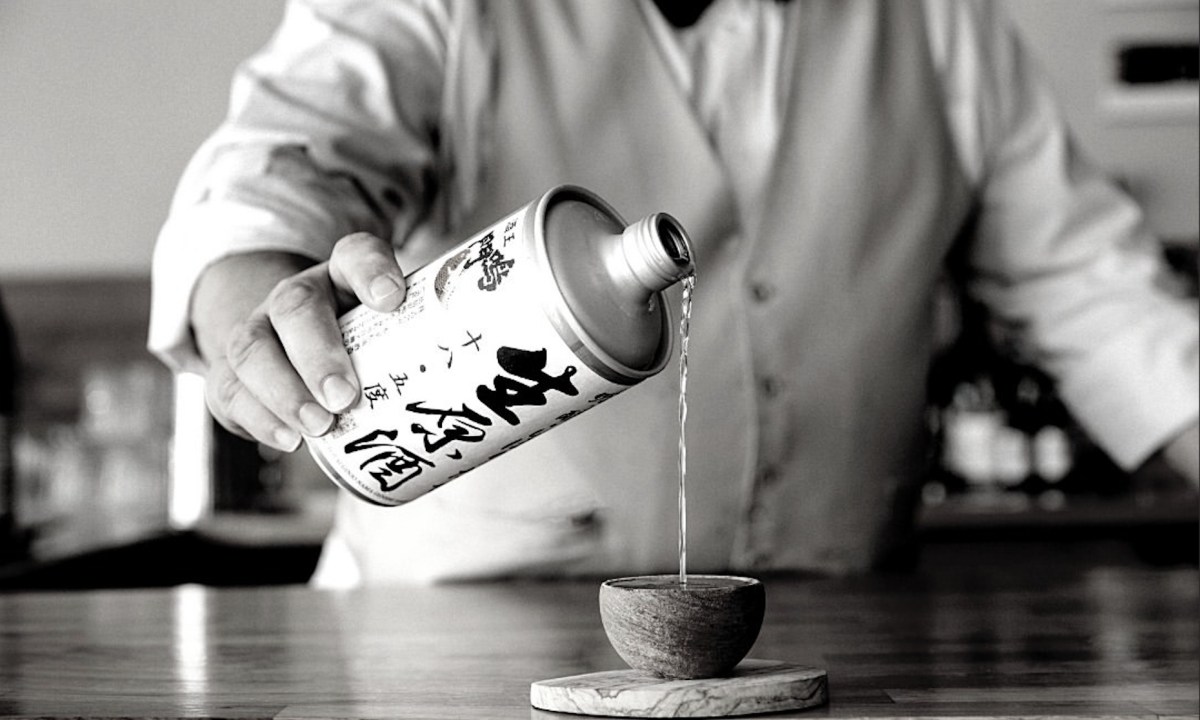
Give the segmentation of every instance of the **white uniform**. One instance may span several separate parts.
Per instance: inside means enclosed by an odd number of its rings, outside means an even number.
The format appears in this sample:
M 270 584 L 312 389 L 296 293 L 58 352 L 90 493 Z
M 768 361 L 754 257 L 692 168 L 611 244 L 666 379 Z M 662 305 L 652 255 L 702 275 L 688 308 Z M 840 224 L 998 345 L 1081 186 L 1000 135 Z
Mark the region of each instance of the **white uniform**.
M 205 265 L 230 253 L 277 248 L 325 259 L 337 238 L 359 229 L 396 237 L 407 268 L 562 182 L 594 189 L 630 219 L 661 209 L 679 218 L 695 240 L 699 268 L 691 340 L 689 451 L 689 569 L 814 569 L 841 572 L 870 568 L 908 536 L 924 461 L 924 390 L 932 343 L 934 290 L 949 249 L 964 247 L 975 291 L 1001 319 L 1021 327 L 1030 355 L 1050 371 L 1079 420 L 1121 465 L 1133 467 L 1198 416 L 1197 311 L 1154 288 L 1161 264 L 1136 208 L 1076 157 L 1045 86 L 988 3 L 951 0 L 917 2 L 717 0 L 694 27 L 676 31 L 648 0 L 621 4 L 562 0 L 401 2 L 310 0 L 291 4 L 279 33 L 237 76 L 229 119 L 199 151 L 182 182 L 155 256 L 151 347 L 180 370 L 198 367 L 185 316 L 192 286 Z M 317 582 L 415 582 L 535 572 L 608 574 L 676 569 L 676 376 L 666 372 L 410 505 L 386 510 L 343 496 Z

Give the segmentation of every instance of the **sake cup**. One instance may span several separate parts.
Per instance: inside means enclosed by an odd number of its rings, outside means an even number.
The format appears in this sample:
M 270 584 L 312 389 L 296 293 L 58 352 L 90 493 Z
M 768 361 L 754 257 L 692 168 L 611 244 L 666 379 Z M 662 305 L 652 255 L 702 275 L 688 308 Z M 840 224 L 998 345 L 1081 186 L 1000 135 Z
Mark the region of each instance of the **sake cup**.
M 610 579 L 601 584 L 599 601 L 602 623 L 609 641 L 618 654 L 631 668 L 666 679 L 690 679 L 727 676 L 746 655 L 757 639 L 765 611 L 765 588 L 759 580 L 745 577 L 713 575 L 688 575 L 683 585 L 678 575 L 653 575 Z

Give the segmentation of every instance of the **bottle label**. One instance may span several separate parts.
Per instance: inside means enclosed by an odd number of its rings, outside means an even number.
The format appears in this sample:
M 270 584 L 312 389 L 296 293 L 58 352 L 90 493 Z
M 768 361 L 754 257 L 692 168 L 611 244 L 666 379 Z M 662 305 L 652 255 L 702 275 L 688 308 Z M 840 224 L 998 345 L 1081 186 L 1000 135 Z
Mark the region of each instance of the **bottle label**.
M 556 330 L 543 309 L 548 297 L 557 297 L 548 271 L 539 262 L 531 211 L 523 208 L 408 277 L 406 301 L 395 313 L 378 313 L 362 305 L 340 319 L 343 339 L 362 387 L 358 404 L 338 417 L 333 429 L 323 437 L 307 439 L 314 458 L 335 482 L 372 503 L 397 506 L 416 498 L 620 392 L 626 387 L 603 378 L 585 364 Z

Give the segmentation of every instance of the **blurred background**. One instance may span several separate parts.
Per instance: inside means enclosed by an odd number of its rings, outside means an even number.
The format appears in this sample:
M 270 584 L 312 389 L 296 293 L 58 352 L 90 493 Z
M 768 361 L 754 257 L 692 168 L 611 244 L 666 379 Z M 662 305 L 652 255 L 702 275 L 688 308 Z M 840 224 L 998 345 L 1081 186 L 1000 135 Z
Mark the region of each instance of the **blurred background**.
M 232 70 L 267 40 L 281 15 L 283 0 L 4 0 L 0 8 L 0 290 L 16 352 L 0 359 L 0 587 L 103 587 L 201 582 L 221 585 L 304 582 L 331 517 L 334 490 L 302 452 L 282 458 L 214 428 L 194 380 L 174 378 L 144 350 L 152 247 L 184 163 L 223 116 Z M 1195 563 L 1197 544 L 1196 495 L 1153 464 L 1132 475 L 1117 470 L 1058 405 L 1051 382 L 1013 360 L 1004 335 L 971 320 L 976 310 L 948 291 L 943 299 L 945 348 L 930 386 L 929 425 L 937 439 L 920 515 L 922 532 L 930 544 L 1023 539 L 1100 540 L 1120 547 L 1139 563 Z M 1048 76 L 1085 151 L 1142 202 L 1182 292 L 1196 297 L 1200 142 L 1197 70 L 1200 0 L 1003 0 Z

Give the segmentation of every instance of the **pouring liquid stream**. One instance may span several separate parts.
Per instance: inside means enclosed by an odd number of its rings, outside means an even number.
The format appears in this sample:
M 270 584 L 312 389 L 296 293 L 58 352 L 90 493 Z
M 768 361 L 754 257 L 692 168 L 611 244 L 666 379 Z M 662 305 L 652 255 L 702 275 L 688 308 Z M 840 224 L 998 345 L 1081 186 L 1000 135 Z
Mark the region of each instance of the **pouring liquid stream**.
M 682 283 L 682 308 L 679 333 L 680 337 L 679 380 L 679 454 L 678 537 L 679 571 L 679 585 L 686 590 L 687 584 L 687 572 L 686 568 L 687 554 L 686 482 L 687 466 L 686 437 L 688 358 L 688 344 L 693 295 L 695 286 L 695 273 L 685 277 Z

